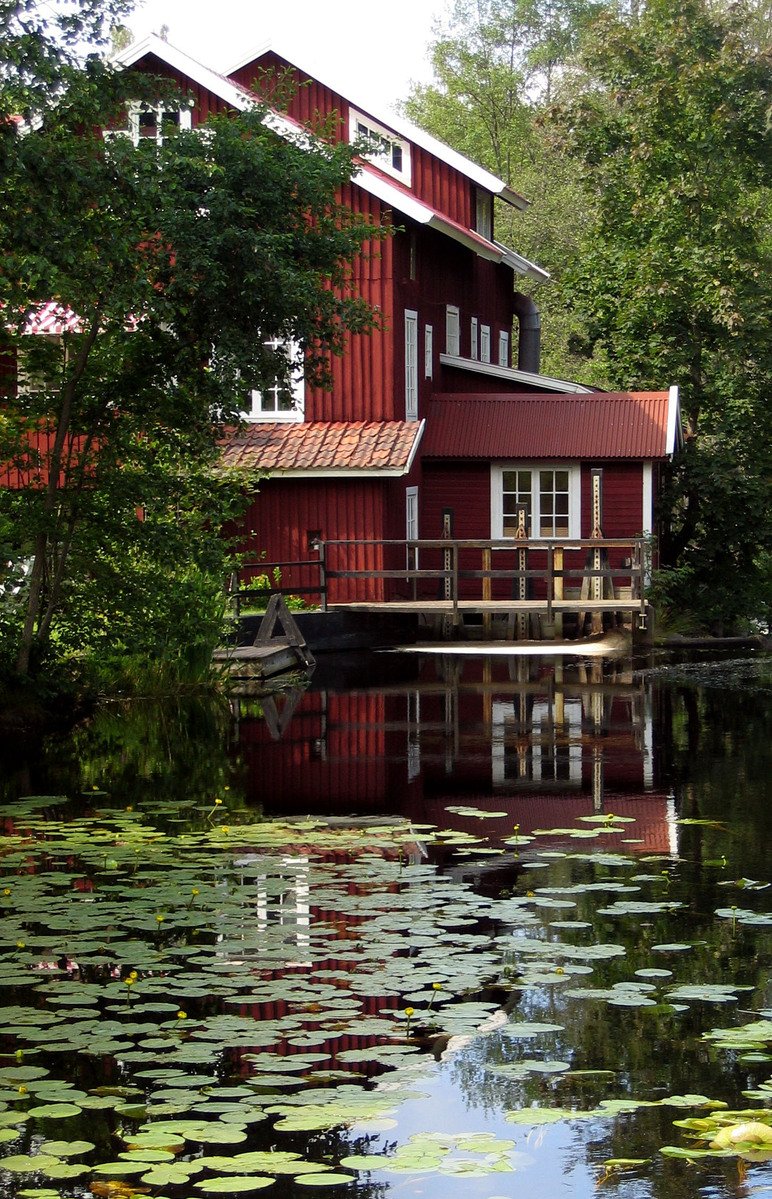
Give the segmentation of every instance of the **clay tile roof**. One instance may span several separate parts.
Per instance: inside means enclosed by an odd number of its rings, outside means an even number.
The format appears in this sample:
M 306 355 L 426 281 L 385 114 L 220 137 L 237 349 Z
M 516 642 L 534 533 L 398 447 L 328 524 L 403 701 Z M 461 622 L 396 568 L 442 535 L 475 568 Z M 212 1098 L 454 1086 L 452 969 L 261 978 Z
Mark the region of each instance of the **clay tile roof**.
M 508 459 L 592 458 L 662 459 L 673 452 L 674 399 L 667 391 L 578 394 L 495 394 L 489 395 L 469 394 L 435 395 L 431 401 L 422 449 L 422 457 Z
M 396 475 L 407 474 L 423 430 L 423 423 L 396 421 L 373 422 L 257 423 L 246 425 L 226 438 L 223 447 L 223 462 L 225 466 L 250 468 L 282 473 L 341 474 L 374 473 Z

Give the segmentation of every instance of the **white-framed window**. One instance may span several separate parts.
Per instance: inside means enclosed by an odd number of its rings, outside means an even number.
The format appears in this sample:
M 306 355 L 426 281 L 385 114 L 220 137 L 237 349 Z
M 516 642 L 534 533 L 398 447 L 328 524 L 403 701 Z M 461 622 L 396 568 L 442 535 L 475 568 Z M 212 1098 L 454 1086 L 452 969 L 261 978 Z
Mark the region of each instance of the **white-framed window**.
M 411 310 L 405 310 L 404 326 L 405 330 L 405 415 L 407 420 L 417 420 L 418 416 L 418 312 Z
M 579 465 L 562 463 L 502 463 L 491 466 L 491 502 L 492 536 L 496 538 L 514 537 L 517 531 L 518 509 L 525 507 L 527 536 L 534 539 L 547 539 L 578 538 L 580 534 L 581 498 Z
M 406 540 L 411 542 L 419 539 L 418 494 L 418 486 L 406 487 L 405 495 L 406 499 Z M 406 565 L 407 569 L 418 569 L 418 549 L 411 550 L 408 547 Z
M 293 367 L 289 381 L 276 379 L 275 383 L 259 390 L 255 389 L 248 393 L 248 404 L 241 414 L 245 421 L 303 422 L 304 416 L 305 382 L 302 367 Z M 297 346 L 293 343 L 286 344 L 279 339 L 271 339 L 264 344 L 274 350 L 284 345 L 288 357 L 294 363 L 297 359 Z
M 446 305 L 446 354 L 457 357 L 460 355 L 460 315 L 459 308 L 454 305 Z
M 510 363 L 510 333 L 501 329 L 498 336 L 498 363 L 500 366 L 509 367 Z
M 425 378 L 429 379 L 433 379 L 433 326 L 428 323 L 425 327 L 424 362 L 424 368 Z
M 178 130 L 190 130 L 192 126 L 192 111 L 189 105 L 170 108 L 161 104 L 155 105 L 130 102 L 127 107 L 127 126 L 121 129 L 105 130 L 105 136 L 128 136 L 136 147 L 142 140 L 152 140 L 161 145 L 166 134 Z
M 384 171 L 409 185 L 411 181 L 411 162 L 410 143 L 377 122 L 350 107 L 349 112 L 349 141 L 353 143 L 358 141 L 367 143 L 367 158 Z
M 477 361 L 478 355 L 478 317 L 472 317 L 470 321 L 470 358 Z
M 490 193 L 478 188 L 476 194 L 475 228 L 478 233 L 489 241 L 493 240 L 493 198 Z
M 490 363 L 491 359 L 491 330 L 489 325 L 481 325 L 480 330 L 480 351 L 479 353 L 480 361 L 484 363 Z

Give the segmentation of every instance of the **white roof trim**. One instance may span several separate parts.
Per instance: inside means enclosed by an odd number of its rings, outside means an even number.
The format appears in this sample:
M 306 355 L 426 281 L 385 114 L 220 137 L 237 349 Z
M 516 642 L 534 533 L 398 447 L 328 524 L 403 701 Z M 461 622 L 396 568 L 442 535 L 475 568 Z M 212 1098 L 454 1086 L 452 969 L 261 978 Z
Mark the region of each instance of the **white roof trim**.
M 667 455 L 672 457 L 677 449 L 681 447 L 683 439 L 680 418 L 679 389 L 674 385 L 669 388 L 666 442 L 665 449 Z
M 432 227 L 471 250 L 483 259 L 508 265 L 519 274 L 529 274 L 540 279 L 549 278 L 548 273 L 528 260 L 496 242 L 489 242 L 471 230 L 467 230 L 446 219 L 442 215 L 393 184 L 374 171 L 362 167 L 353 178 L 354 183 L 392 208 L 418 223 Z
M 594 389 L 578 383 L 554 378 L 517 369 L 441 353 L 440 358 L 441 364 L 469 372 L 540 387 L 542 390 L 562 393 L 595 394 Z
M 422 224 L 429 225 L 475 252 L 480 257 L 498 263 L 504 262 L 519 274 L 528 274 L 541 279 L 550 277 L 546 271 L 498 243 L 488 242 L 471 231 L 467 231 L 444 218 L 434 210 L 391 184 L 375 171 L 363 166 L 353 178 L 353 182 L 401 213 Z M 113 57 L 117 65 L 131 66 L 147 54 L 153 54 L 221 98 L 238 111 L 245 111 L 257 105 L 242 89 L 154 34 L 149 35 Z M 265 124 L 281 136 L 298 141 L 313 139 L 293 122 L 274 112 L 268 112 L 264 118 Z M 254 55 L 244 60 L 249 63 Z
M 174 46 L 152 33 L 113 56 L 112 61 L 118 65 L 125 66 L 133 65 L 147 54 L 154 54 L 170 66 L 178 70 L 217 95 L 238 110 L 243 111 L 254 106 L 245 92 L 223 76 L 213 71 Z
M 317 478 L 370 478 L 402 477 L 409 473 L 407 469 L 401 467 L 385 468 L 363 467 L 355 468 L 331 468 L 333 467 L 279 469 L 270 467 L 262 468 L 258 465 L 257 469 L 264 469 L 266 473 L 265 477 L 272 479 Z
M 385 117 L 367 101 L 360 97 L 350 96 L 343 81 L 333 79 L 328 73 L 326 67 L 298 61 L 293 48 L 275 39 L 269 39 L 250 51 L 229 68 L 228 74 L 232 74 L 271 51 L 342 96 L 356 108 L 369 115 L 395 133 L 420 146 L 466 176 L 475 183 L 518 209 L 525 210 L 529 205 L 529 201 L 509 187 L 506 183 L 485 169 L 397 114 L 389 112 Z

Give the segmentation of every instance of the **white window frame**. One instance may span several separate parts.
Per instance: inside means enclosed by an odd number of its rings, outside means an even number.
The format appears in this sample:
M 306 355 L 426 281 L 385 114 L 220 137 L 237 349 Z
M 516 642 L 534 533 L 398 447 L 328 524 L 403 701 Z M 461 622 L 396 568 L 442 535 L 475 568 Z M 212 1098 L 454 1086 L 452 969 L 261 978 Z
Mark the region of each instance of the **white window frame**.
M 405 528 L 407 541 L 415 541 L 419 539 L 418 486 L 410 486 L 405 489 Z M 411 554 L 406 550 L 406 569 L 411 567 Z M 414 565 L 418 569 L 418 550 L 416 550 L 413 557 Z
M 498 337 L 498 365 L 509 368 L 510 363 L 510 332 L 500 329 Z
M 293 407 L 287 410 L 277 410 L 275 406 L 280 388 L 278 382 L 262 390 L 254 389 L 249 392 L 250 406 L 241 411 L 241 418 L 246 422 L 296 423 L 304 421 L 305 381 L 302 367 L 293 368 L 290 378 L 290 388 Z M 284 343 L 277 339 L 271 339 L 264 344 L 273 349 L 285 344 L 287 355 L 293 362 L 297 359 L 298 347 L 294 342 Z M 273 400 L 273 406 L 267 403 L 270 396 Z
M 579 462 L 553 461 L 526 461 L 522 462 L 498 462 L 491 465 L 491 534 L 494 539 L 509 540 L 513 535 L 504 533 L 503 477 L 505 472 L 518 471 L 531 471 L 531 494 L 529 539 L 543 541 L 562 541 L 579 539 L 581 534 L 581 470 Z M 539 471 L 552 471 L 563 470 L 568 471 L 568 534 L 564 536 L 542 536 L 539 531 L 541 518 Z
M 476 361 L 478 358 L 478 331 L 479 325 L 478 318 L 473 316 L 470 321 L 470 358 Z
M 446 307 L 446 354 L 456 357 L 460 357 L 460 312 L 458 306 L 448 304 Z
M 180 131 L 190 131 L 192 127 L 192 109 L 189 105 L 184 104 L 178 107 L 161 103 L 155 104 L 132 101 L 127 104 L 127 127 L 123 129 L 112 129 L 104 131 L 105 139 L 116 136 L 129 137 L 135 147 L 142 141 L 154 140 L 158 146 L 163 145 L 164 137 L 163 129 L 164 125 L 163 117 L 165 113 L 176 112 L 180 115 L 177 127 Z M 140 113 L 152 111 L 156 114 L 156 130 L 154 138 L 140 135 Z
M 418 313 L 414 310 L 406 309 L 404 315 L 405 369 L 405 419 L 409 421 L 416 421 L 418 417 Z
M 424 364 L 424 370 L 425 378 L 429 379 L 433 379 L 433 326 L 428 323 L 425 327 Z
M 412 174 L 410 143 L 370 117 L 350 106 L 349 111 L 349 142 L 352 144 L 366 138 L 374 149 L 366 155 L 367 159 L 380 169 L 410 186 Z M 394 165 L 398 157 L 401 165 Z
M 484 363 L 490 363 L 491 359 L 491 329 L 489 325 L 482 324 L 480 328 L 479 360 Z
M 493 195 L 477 187 L 475 201 L 475 230 L 488 241 L 493 241 Z

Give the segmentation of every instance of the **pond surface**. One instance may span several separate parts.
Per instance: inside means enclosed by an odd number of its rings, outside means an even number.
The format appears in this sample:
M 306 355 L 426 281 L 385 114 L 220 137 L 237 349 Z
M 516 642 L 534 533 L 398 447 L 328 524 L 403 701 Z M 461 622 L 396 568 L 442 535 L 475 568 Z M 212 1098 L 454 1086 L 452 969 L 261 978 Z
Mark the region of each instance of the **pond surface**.
M 0 891 L 0 1195 L 22 1199 L 141 1194 L 177 1199 L 267 1190 L 278 1199 L 324 1190 L 333 1199 L 491 1199 L 595 1196 L 599 1185 L 624 1199 L 748 1196 L 772 1192 L 772 996 L 770 992 L 770 659 L 636 666 L 626 661 L 391 656 L 322 664 L 308 690 L 216 704 L 110 706 L 70 738 L 49 742 L 30 760 L 6 754 Z

